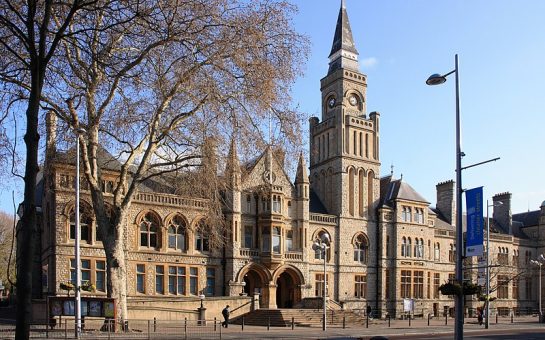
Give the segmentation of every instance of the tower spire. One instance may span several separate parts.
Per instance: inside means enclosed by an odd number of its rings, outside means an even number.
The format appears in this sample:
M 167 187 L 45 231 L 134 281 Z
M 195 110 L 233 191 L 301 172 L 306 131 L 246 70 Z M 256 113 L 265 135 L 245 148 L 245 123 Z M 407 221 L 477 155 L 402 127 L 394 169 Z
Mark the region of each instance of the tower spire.
M 305 183 L 308 184 L 309 182 L 307 171 L 303 154 L 302 155 L 302 151 L 299 156 L 298 165 L 296 173 L 296 177 L 295 182 L 297 184 L 301 183 Z
M 340 68 L 346 68 L 358 71 L 359 67 L 357 59 L 358 52 L 355 46 L 349 21 L 345 1 L 342 0 L 335 31 L 331 51 L 329 57 L 330 61 L 329 74 Z

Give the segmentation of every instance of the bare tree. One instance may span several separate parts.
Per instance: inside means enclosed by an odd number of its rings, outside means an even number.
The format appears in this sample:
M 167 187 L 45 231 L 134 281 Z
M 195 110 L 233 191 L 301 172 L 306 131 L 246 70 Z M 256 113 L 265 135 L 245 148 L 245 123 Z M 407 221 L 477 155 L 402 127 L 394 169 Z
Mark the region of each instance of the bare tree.
M 58 2 L 50 0 L 15 0 L 11 1 L 3 0 L 0 4 L 0 45 L 3 51 L 0 57 L 0 77 L 3 103 L 9 107 L 20 100 L 24 108 L 26 124 L 24 140 L 26 147 L 24 178 L 25 187 L 24 191 L 23 214 L 18 232 L 18 243 L 24 246 L 25 252 L 18 254 L 17 261 L 18 272 L 17 283 L 17 318 L 16 339 L 29 339 L 29 323 L 31 319 L 32 267 L 32 259 L 34 255 L 34 242 L 33 235 L 36 235 L 36 205 L 35 198 L 36 178 L 38 171 L 38 146 L 39 142 L 38 119 L 43 88 L 48 74 L 48 66 L 55 57 L 59 44 L 66 36 L 66 29 L 82 9 L 91 8 L 99 1 L 95 0 L 76 0 L 64 2 Z M 5 115 L 0 123 L 4 124 Z
M 82 31 L 81 26 L 94 28 L 89 34 L 72 36 L 64 41 L 52 69 L 54 73 L 43 96 L 48 109 L 56 113 L 67 131 L 85 128 L 85 133 L 79 135 L 85 176 L 90 185 L 93 209 L 106 254 L 108 296 L 118 299 L 118 315 L 122 320 L 127 318 L 126 291 L 127 269 L 125 255 L 127 218 L 132 201 L 141 183 L 166 174 L 187 188 L 178 190 L 206 198 L 209 203 L 209 227 L 220 239 L 224 232 L 221 225 L 220 183 L 217 169 L 223 164 L 212 156 L 217 150 L 224 155 L 230 138 L 239 138 L 242 148 L 252 154 L 265 143 L 262 128 L 272 114 L 277 127 L 277 135 L 295 148 L 300 141 L 301 115 L 290 108 L 289 89 L 306 57 L 308 40 L 293 30 L 291 18 L 294 8 L 285 1 L 186 0 L 182 1 L 147 1 L 139 4 L 138 8 L 127 7 L 115 15 L 100 9 L 69 25 L 68 32 Z M 115 156 L 120 165 L 112 201 L 105 199 L 102 191 L 103 171 L 106 166 L 100 159 L 102 146 Z M 107 29 L 115 23 L 115 29 Z
M 489 274 L 489 292 L 487 297 L 485 287 L 481 287 L 481 293 L 478 300 L 484 301 L 483 309 L 486 309 L 487 304 L 498 298 L 498 292 L 499 288 L 508 290 L 508 286 L 510 283 L 519 282 L 521 278 L 526 278 L 529 272 L 529 269 L 527 265 L 521 265 L 518 261 L 518 257 L 514 258 L 510 264 L 509 261 L 509 254 L 499 254 L 493 251 L 490 253 Z M 494 293 L 496 293 L 496 297 L 490 296 Z
M 14 278 L 15 270 L 15 255 L 14 232 L 15 221 L 14 217 L 0 210 L 0 267 L 2 270 L 0 273 L 0 278 L 3 282 L 5 286 L 11 286 L 11 283 Z

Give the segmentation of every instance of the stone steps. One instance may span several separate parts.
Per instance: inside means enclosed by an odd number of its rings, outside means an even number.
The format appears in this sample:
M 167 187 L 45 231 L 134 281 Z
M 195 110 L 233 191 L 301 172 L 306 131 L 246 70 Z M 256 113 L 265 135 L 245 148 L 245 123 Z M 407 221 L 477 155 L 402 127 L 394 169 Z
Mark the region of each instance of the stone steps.
M 241 325 L 243 317 L 245 325 L 259 326 L 284 327 L 291 327 L 292 319 L 296 327 L 309 327 L 320 326 L 322 323 L 322 310 L 316 309 L 260 309 L 232 319 L 232 323 Z M 356 324 L 363 325 L 366 319 L 348 310 L 327 310 L 327 323 L 330 325 L 342 325 L 344 319 L 346 324 Z

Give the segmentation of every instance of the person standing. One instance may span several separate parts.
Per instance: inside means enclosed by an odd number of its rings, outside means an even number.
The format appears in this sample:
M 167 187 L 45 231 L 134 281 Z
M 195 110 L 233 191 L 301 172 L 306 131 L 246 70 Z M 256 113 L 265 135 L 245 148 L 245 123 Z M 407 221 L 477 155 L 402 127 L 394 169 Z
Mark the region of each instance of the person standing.
M 223 327 L 228 328 L 229 319 L 230 313 L 230 307 L 231 306 L 227 305 L 226 306 L 222 311 L 222 315 L 224 318 L 224 322 L 222 324 Z

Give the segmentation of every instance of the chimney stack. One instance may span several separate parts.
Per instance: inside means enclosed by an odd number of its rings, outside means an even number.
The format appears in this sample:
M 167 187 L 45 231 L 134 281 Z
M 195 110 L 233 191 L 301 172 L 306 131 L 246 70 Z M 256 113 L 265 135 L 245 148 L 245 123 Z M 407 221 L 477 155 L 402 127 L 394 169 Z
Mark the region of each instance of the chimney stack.
M 443 182 L 436 184 L 437 202 L 436 207 L 439 211 L 445 218 L 448 223 L 452 225 L 456 219 L 456 213 L 455 190 L 455 182 L 451 180 Z
M 493 220 L 502 230 L 506 232 L 510 235 L 512 235 L 512 219 L 511 202 L 511 198 L 512 194 L 508 192 L 503 192 L 505 193 L 500 193 L 493 196 L 493 201 L 494 205 L 493 210 Z M 496 202 L 502 202 L 502 204 L 496 204 Z

